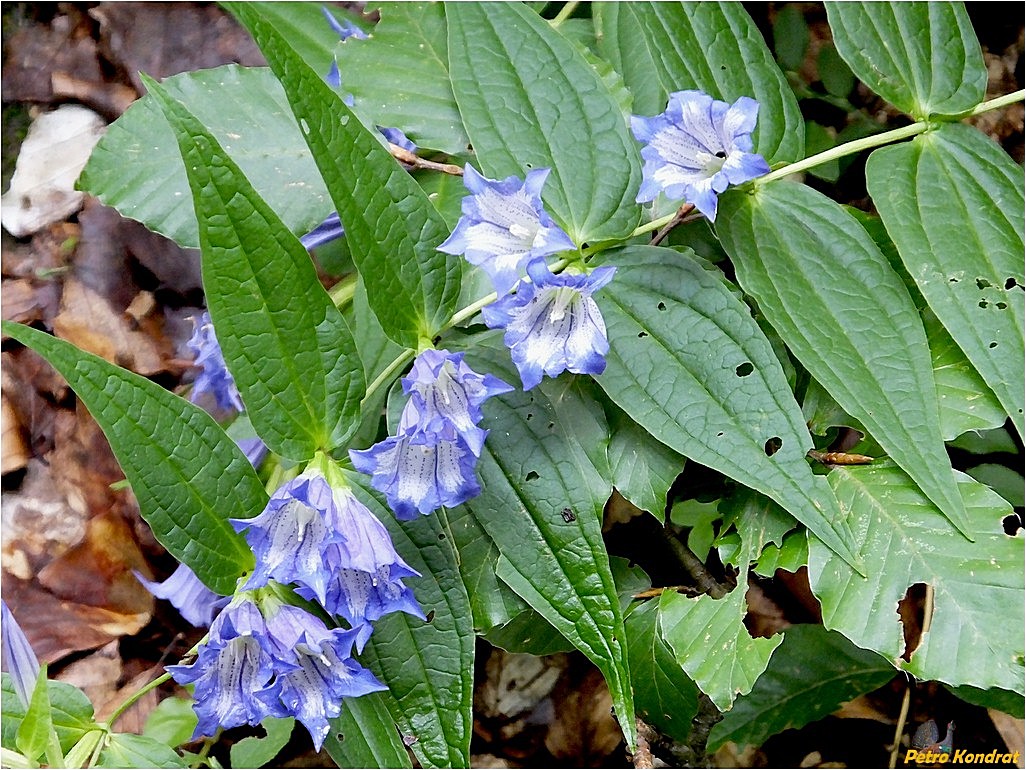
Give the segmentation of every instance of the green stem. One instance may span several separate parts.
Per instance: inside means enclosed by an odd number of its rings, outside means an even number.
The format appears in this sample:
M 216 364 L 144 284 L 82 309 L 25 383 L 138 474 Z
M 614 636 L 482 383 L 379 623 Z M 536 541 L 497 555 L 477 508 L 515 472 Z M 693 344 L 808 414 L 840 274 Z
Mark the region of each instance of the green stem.
M 112 727 L 115 722 L 119 718 L 136 702 L 147 693 L 158 687 L 165 682 L 171 679 L 171 674 L 165 673 L 148 683 L 131 695 L 122 703 L 118 706 L 108 719 L 106 723 L 108 727 Z
M 415 350 L 407 348 L 394 359 L 385 370 L 380 373 L 368 386 L 361 403 L 366 404 L 374 393 L 382 387 L 391 383 L 395 378 L 398 373 L 415 354 Z
M 551 26 L 556 29 L 568 18 L 569 18 L 576 9 L 579 4 L 579 0 L 572 0 L 571 2 L 567 2 L 550 22 Z
M 340 309 L 352 301 L 355 292 L 357 277 L 357 273 L 352 273 L 341 280 L 332 287 L 328 293 L 333 303 Z
M 936 122 L 920 121 L 908 126 L 851 141 L 785 166 L 752 181 L 753 186 L 758 187 L 780 178 L 806 170 L 842 157 L 912 137 L 924 132 L 936 125 Z M 1026 90 L 1020 90 L 982 103 L 969 112 L 963 117 L 971 117 L 995 109 L 1004 107 L 1026 98 Z

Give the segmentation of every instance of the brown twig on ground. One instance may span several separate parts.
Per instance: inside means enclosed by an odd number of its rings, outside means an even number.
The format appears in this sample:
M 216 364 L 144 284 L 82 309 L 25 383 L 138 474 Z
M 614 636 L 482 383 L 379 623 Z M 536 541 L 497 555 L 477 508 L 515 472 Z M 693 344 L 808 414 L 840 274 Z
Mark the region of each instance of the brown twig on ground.
M 873 462 L 874 458 L 869 456 L 852 453 L 815 450 L 809 450 L 808 456 L 825 465 L 856 465 L 869 464 Z
M 643 768 L 648 769 L 654 767 L 654 763 L 653 756 L 651 752 L 651 742 L 658 737 L 651 728 L 641 718 L 636 718 L 637 744 L 636 750 L 632 757 L 633 766 L 636 768 Z
M 423 169 L 430 170 L 457 176 L 462 176 L 464 172 L 462 168 L 453 164 L 440 163 L 428 160 L 420 157 L 416 154 L 389 142 L 389 149 L 392 156 L 401 162 L 415 169 Z
M 721 598 L 728 593 L 728 589 L 718 581 L 706 568 L 704 563 L 683 543 L 682 543 L 667 526 L 664 530 L 669 546 L 680 563 L 695 582 L 699 589 L 717 599 Z

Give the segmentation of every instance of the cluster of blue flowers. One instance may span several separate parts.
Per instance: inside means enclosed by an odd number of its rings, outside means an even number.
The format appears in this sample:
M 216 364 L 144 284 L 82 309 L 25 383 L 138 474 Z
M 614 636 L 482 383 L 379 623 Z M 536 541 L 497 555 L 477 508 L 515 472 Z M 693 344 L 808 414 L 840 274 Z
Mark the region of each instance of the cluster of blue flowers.
M 142 580 L 157 596 L 171 599 L 189 621 L 211 629 L 194 662 L 168 668 L 177 681 L 196 686 L 197 736 L 272 716 L 293 715 L 304 724 L 319 749 L 344 700 L 385 687 L 354 659 L 369 640 L 373 622 L 394 611 L 425 618 L 404 579 L 419 576 L 396 552 L 386 528 L 351 491 L 332 460 L 320 455 L 301 475 L 283 484 L 256 518 L 231 521 L 255 552 L 256 568 L 231 600 L 208 591 L 185 565 L 161 585 Z M 550 169 L 532 169 L 525 178 L 487 179 L 468 164 L 463 175 L 467 190 L 459 223 L 438 250 L 463 257 L 489 275 L 498 298 L 481 311 L 487 326 L 501 329 L 525 390 L 561 373 L 602 374 L 609 347 L 603 317 L 592 295 L 614 278 L 614 266 L 588 270 L 578 258 L 555 274 L 545 258 L 578 248 L 544 208 L 541 193 Z M 420 352 L 401 385 L 408 398 L 395 434 L 365 450 L 349 450 L 354 468 L 369 475 L 399 520 L 406 520 L 467 501 L 481 492 L 475 469 L 489 431 L 481 426 L 484 401 L 514 389 L 493 375 L 476 373 L 464 360 L 464 354 L 429 348 Z M 751 151 L 758 104 L 744 96 L 731 105 L 697 91 L 671 93 L 666 112 L 650 118 L 631 116 L 632 131 L 642 144 L 643 182 L 636 200 L 647 203 L 661 195 L 690 203 L 711 220 L 715 218 L 718 193 L 769 171 L 765 160 Z M 203 370 L 194 383 L 193 400 L 209 392 L 221 408 L 244 408 L 214 337 L 208 314 L 202 315 L 190 344 Z M 309 249 L 344 234 L 337 213 L 301 240 Z M 364 34 L 326 14 L 342 40 Z M 391 142 L 416 150 L 401 131 L 381 129 Z M 340 81 L 335 67 L 328 80 Z

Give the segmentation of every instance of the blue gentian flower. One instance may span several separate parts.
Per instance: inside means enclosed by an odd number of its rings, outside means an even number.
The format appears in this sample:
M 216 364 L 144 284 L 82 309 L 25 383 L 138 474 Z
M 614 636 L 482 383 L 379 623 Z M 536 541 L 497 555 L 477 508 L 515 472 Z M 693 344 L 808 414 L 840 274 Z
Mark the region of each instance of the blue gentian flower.
M 367 39 L 368 35 L 361 29 L 352 22 L 347 19 L 340 22 L 325 5 L 321 7 L 323 14 L 331 27 L 338 35 L 341 41 L 344 41 L 351 37 L 359 39 Z
M 378 131 L 383 135 L 388 142 L 408 151 L 412 153 L 416 152 L 419 147 L 408 138 L 403 131 L 398 128 L 377 126 Z
M 717 100 L 700 91 L 688 90 L 670 94 L 666 111 L 650 118 L 631 116 L 631 127 L 636 139 L 644 144 L 640 154 L 644 160 L 643 181 L 636 199 L 640 202 L 652 201 L 663 191 L 670 200 L 683 199 L 692 204 L 711 221 L 716 218 L 717 196 L 731 184 L 736 185 L 770 172 L 769 166 L 762 156 L 750 152 L 759 106 L 757 101 L 742 96 L 732 104 Z
M 490 374 L 482 375 L 472 370 L 464 361 L 464 353 L 453 354 L 446 350 L 427 349 L 418 355 L 413 364 L 410 374 L 402 380 L 404 393 L 412 397 L 404 409 L 400 431 L 416 428 L 436 433 L 442 431 L 448 422 L 463 436 L 476 457 L 480 454 L 487 431 L 478 428 L 477 424 L 482 418 L 481 405 L 491 396 L 513 391 L 511 386 Z
M 340 515 L 332 489 L 320 471 L 312 469 L 280 486 L 271 497 L 262 513 L 251 519 L 229 519 L 236 531 L 245 531 L 245 537 L 256 558 L 256 567 L 244 587 L 250 589 L 264 586 L 271 579 L 284 584 L 295 582 L 311 588 L 318 601 L 324 603 L 331 570 L 324 560 L 328 545 L 342 540 Z
M 218 727 L 227 728 L 244 724 L 256 725 L 268 716 L 285 717 L 288 713 L 280 698 L 281 685 L 274 680 L 274 659 L 268 649 L 266 623 L 257 605 L 247 596 L 236 597 L 213 621 L 206 642 L 201 646 L 196 660 L 188 665 L 168 666 L 167 670 L 179 684 L 195 683 L 194 709 L 199 719 L 193 737 L 213 735 Z
M 417 513 L 428 514 L 442 506 L 450 507 L 458 505 L 480 493 L 480 487 L 475 475 L 477 457 L 465 437 L 448 421 L 437 431 L 409 428 L 365 450 L 350 450 L 350 457 L 357 470 L 372 475 L 371 484 L 385 495 L 392 510 L 401 521 L 416 518 Z
M 209 312 L 203 311 L 198 318 L 193 318 L 194 332 L 187 344 L 195 355 L 195 364 L 202 369 L 195 379 L 189 399 L 195 404 L 205 394 L 211 394 L 220 408 L 244 411 L 244 406 L 231 373 L 227 370 L 221 349 L 217 341 Z
M 337 211 L 327 217 L 322 223 L 306 234 L 300 237 L 301 242 L 308 251 L 344 236 L 346 234 Z
M 184 563 L 178 566 L 174 573 L 163 582 L 151 581 L 142 576 L 139 572 L 133 570 L 133 574 L 146 589 L 157 598 L 169 601 L 179 612 L 183 618 L 195 627 L 209 627 L 216 613 L 228 603 L 229 599 L 212 591 L 204 585 L 190 568 Z
M 552 219 L 542 206 L 541 191 L 550 169 L 544 168 L 531 170 L 523 181 L 514 175 L 500 181 L 486 178 L 468 164 L 464 173 L 464 184 L 471 193 L 462 200 L 462 214 L 452 234 L 437 249 L 443 252 L 456 255 L 462 254 L 472 264 L 480 266 L 487 272 L 500 296 L 509 292 L 521 277 L 521 272 L 530 260 L 577 248 L 572 240 Z
M 553 274 L 541 259 L 530 262 L 527 269 L 531 282 L 523 281 L 515 294 L 503 297 L 482 310 L 484 321 L 492 328 L 505 327 L 504 341 L 520 374 L 526 391 L 540 383 L 544 373 L 554 378 L 564 370 L 580 374 L 601 374 L 605 367 L 605 356 L 609 348 L 604 321 L 597 305 L 590 295 L 610 282 L 616 269 L 612 267 L 600 267 L 587 275 Z
M 280 698 L 287 712 L 301 722 L 310 733 L 315 749 L 319 751 L 329 730 L 328 720 L 340 716 L 343 698 L 360 696 L 368 693 L 388 689 L 351 657 L 358 630 L 328 629 L 324 622 L 304 609 L 283 603 L 275 610 L 271 610 L 267 619 L 267 640 L 275 658 L 276 681 L 280 689 Z
M 0 599 L 0 632 L 2 632 L 2 651 L 3 667 L 11 676 L 15 692 L 24 707 L 28 707 L 39 675 L 40 667 L 38 660 L 27 639 L 6 603 Z

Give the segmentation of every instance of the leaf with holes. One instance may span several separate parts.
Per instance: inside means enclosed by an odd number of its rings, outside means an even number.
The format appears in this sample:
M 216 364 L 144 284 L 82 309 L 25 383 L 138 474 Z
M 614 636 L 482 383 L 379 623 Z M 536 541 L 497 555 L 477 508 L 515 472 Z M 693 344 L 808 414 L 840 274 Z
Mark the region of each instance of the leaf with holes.
M 331 721 L 332 727 L 324 742 L 324 748 L 339 768 L 411 768 L 412 764 L 381 693 L 370 693 L 359 697 L 345 699 L 340 717 Z
M 460 111 L 483 172 L 490 177 L 524 176 L 530 168 L 551 168 L 542 194 L 548 211 L 578 245 L 590 241 L 625 237 L 637 226 L 641 211 L 635 200 L 641 181 L 640 155 L 617 99 L 575 45 L 558 33 L 548 22 L 518 3 L 446 3 L 452 85 Z
M 377 135 L 363 125 L 332 88 L 300 58 L 280 32 L 263 16 L 259 3 L 233 3 L 229 7 L 251 33 L 284 86 L 295 115 L 339 213 L 351 251 L 367 291 L 368 301 L 388 337 L 405 347 L 417 348 L 422 340 L 430 340 L 449 323 L 459 295 L 462 264 L 435 249 L 450 233 L 447 225 L 422 188 L 390 154 Z
M 851 562 L 859 563 L 857 542 L 850 535 L 824 479 L 813 474 L 805 458 L 813 443 L 774 352 L 746 305 L 733 295 L 718 273 L 704 270 L 689 254 L 663 248 L 637 246 L 610 253 L 608 261 L 618 266 L 615 281 L 595 297 L 606 322 L 610 346 L 605 372 L 595 378 L 609 397 L 654 437 L 675 450 L 773 498 L 805 525 L 831 541 L 831 546 Z
M 621 609 L 601 531 L 602 510 L 612 488 L 593 464 L 578 436 L 602 436 L 602 429 L 587 404 L 561 404 L 578 416 L 577 424 L 567 424 L 557 417 L 554 402 L 578 400 L 571 374 L 546 381 L 528 393 L 517 391 L 490 399 L 485 405 L 483 426 L 491 431 L 477 468 L 483 492 L 465 504 L 500 551 L 495 574 L 602 670 L 628 745 L 634 742 L 634 710 Z M 465 359 L 477 371 L 490 371 L 508 382 L 515 382 L 517 376 L 498 332 L 477 336 Z
M 754 150 L 771 162 L 793 162 L 803 157 L 804 123 L 791 87 L 775 63 L 758 28 L 739 3 L 624 2 L 594 4 L 593 9 L 599 34 L 599 51 L 621 75 L 634 96 L 633 113 L 650 116 L 665 111 L 669 93 L 686 89 L 699 89 L 720 100 L 731 102 L 744 95 L 756 99 L 760 105 Z
M 309 459 L 318 449 L 327 450 L 342 444 L 355 430 L 365 386 L 363 369 L 350 328 L 320 283 L 306 248 L 282 223 L 216 141 L 187 109 L 151 79 L 146 84 L 174 129 L 187 169 L 199 223 L 204 288 L 220 347 L 247 409 L 246 413 L 261 438 L 274 452 L 295 460 Z
M 103 431 L 136 496 L 142 516 L 158 540 L 178 560 L 188 565 L 209 588 L 227 596 L 234 592 L 238 578 L 253 566 L 253 555 L 243 539 L 228 522 L 228 518 L 247 518 L 257 515 L 268 502 L 263 486 L 244 454 L 209 415 L 196 406 L 144 378 L 113 365 L 66 342 L 33 329 L 3 321 L 3 333 L 27 345 L 44 357 L 68 382 Z
M 1022 530 L 1015 538 L 1003 533 L 1002 518 L 1012 511 L 1008 504 L 987 487 L 957 472 L 958 489 L 963 497 L 975 543 L 968 541 L 952 528 L 938 510 L 900 469 L 889 462 L 871 466 L 836 468 L 827 476 L 865 549 L 867 567 L 874 580 L 863 580 L 812 536 L 809 540 L 809 574 L 812 590 L 822 604 L 824 626 L 841 632 L 861 648 L 877 651 L 918 678 L 987 689 L 997 687 L 1024 694 L 1023 592 L 1024 555 Z M 907 662 L 900 659 L 906 645 L 896 608 L 910 586 L 922 582 L 934 589 L 931 624 Z
M 793 353 L 845 411 L 855 417 L 965 535 L 969 532 L 961 499 L 958 494 L 942 438 L 935 385 L 925 332 L 919 315 L 904 284 L 862 226 L 835 202 L 806 186 L 785 181 L 761 185 L 754 194 L 730 193 L 722 195 L 716 230 L 736 267 L 739 284 L 758 301 L 759 307 Z
M 230 66 L 179 74 L 162 81 L 170 96 L 188 107 L 232 157 L 265 200 L 293 233 L 309 232 L 332 211 L 332 203 L 288 105 L 286 94 L 268 69 Z M 133 104 L 109 128 L 92 153 L 77 185 L 126 217 L 140 221 L 150 229 L 172 239 L 184 247 L 199 247 L 199 236 L 188 179 L 174 133 L 153 97 L 146 95 Z
M 1026 202 L 1022 169 L 999 147 L 969 126 L 950 124 L 918 137 L 914 141 L 876 150 L 867 161 L 867 186 L 906 268 L 934 312 L 997 397 L 1023 437 L 1024 433 L 1024 396 L 1026 381 L 1022 366 L 1008 364 L 1023 360 L 1025 352 L 1026 300 L 1023 258 Z
M 458 110 L 450 81 L 446 20 L 442 3 L 386 2 L 379 4 L 381 19 L 368 40 L 349 39 L 339 49 L 337 56 L 343 89 L 354 94 L 356 108 L 370 116 L 377 125 L 400 127 L 416 145 L 455 154 L 467 152 L 469 141 Z
M 957 115 L 968 111 L 983 100 L 987 82 L 987 72 L 980 48 L 964 5 L 959 2 L 857 3 L 827 2 L 826 11 L 837 51 L 862 81 L 878 94 L 905 112 L 921 120 L 932 114 Z
M 393 613 L 375 621 L 375 630 L 360 658 L 390 690 L 379 695 L 403 735 L 415 740 L 410 747 L 423 767 L 468 767 L 472 727 L 471 708 L 475 645 L 470 603 L 458 570 L 458 556 L 446 532 L 443 513 L 399 523 L 383 502 L 367 486 L 368 478 L 355 472 L 346 474 L 356 496 L 373 511 L 387 528 L 401 557 L 423 576 L 405 581 L 431 619 L 427 622 L 403 613 Z M 391 743 L 380 743 L 376 737 L 376 752 L 392 752 Z
M 740 697 L 710 732 L 708 750 L 713 752 L 730 740 L 740 748 L 747 745 L 760 746 L 770 737 L 788 729 L 797 729 L 830 715 L 844 703 L 884 685 L 897 674 L 893 665 L 880 655 L 857 648 L 842 635 L 812 624 L 792 626 L 784 630 L 782 643 L 775 650 L 767 668 L 750 693 Z

